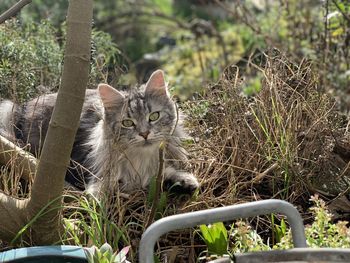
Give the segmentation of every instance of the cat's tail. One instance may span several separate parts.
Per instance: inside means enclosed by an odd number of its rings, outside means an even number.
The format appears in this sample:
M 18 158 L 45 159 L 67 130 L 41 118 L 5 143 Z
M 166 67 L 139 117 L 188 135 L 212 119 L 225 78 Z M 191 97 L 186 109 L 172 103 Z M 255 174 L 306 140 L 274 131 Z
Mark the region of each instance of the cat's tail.
M 15 137 L 14 130 L 14 123 L 16 107 L 16 104 L 9 100 L 0 100 L 0 135 L 12 141 Z

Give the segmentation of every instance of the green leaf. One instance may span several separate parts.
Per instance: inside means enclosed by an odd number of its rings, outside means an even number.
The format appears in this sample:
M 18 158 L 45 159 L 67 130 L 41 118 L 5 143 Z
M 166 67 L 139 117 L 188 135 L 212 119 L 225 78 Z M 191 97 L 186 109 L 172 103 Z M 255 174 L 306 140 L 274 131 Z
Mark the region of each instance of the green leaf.
M 114 262 L 116 263 L 123 262 L 126 260 L 126 256 L 130 249 L 130 246 L 126 246 L 128 247 L 124 247 L 117 255 Z
M 282 217 L 281 224 L 281 228 L 283 235 L 286 233 L 287 227 L 284 219 Z
M 200 229 L 204 240 L 207 245 L 209 244 L 207 243 L 212 243 L 213 241 L 212 237 L 209 231 L 208 226 L 204 225 L 200 225 Z
M 85 253 L 87 257 L 88 262 L 90 263 L 94 263 L 94 255 L 96 251 L 97 247 L 95 246 L 93 246 L 87 249 L 85 249 Z
M 100 251 L 103 255 L 104 254 L 108 253 L 108 255 L 112 255 L 113 254 L 113 250 L 111 246 L 107 243 L 105 243 L 100 247 Z
M 172 1 L 168 0 L 154 0 L 152 1 L 156 8 L 154 9 L 160 9 L 158 10 L 165 14 L 170 15 L 172 14 Z
M 102 256 L 98 248 L 95 248 L 95 252 L 93 256 L 93 262 L 99 263 L 101 261 L 102 257 Z
M 208 252 L 211 254 L 222 255 L 227 253 L 228 238 L 228 234 L 226 229 L 223 223 L 219 222 L 214 224 L 206 226 L 207 225 L 200 225 L 200 229 L 204 240 L 208 248 Z

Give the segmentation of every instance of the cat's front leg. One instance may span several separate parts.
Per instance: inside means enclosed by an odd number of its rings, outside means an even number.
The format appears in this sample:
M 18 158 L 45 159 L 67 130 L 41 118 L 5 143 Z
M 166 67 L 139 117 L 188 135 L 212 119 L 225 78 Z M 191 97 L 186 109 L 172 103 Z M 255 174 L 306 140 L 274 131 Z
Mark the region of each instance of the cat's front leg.
M 164 185 L 165 189 L 169 190 L 172 192 L 188 194 L 193 194 L 195 190 L 199 188 L 199 184 L 198 181 L 194 175 L 185 171 L 181 171 L 177 170 L 170 166 L 171 167 L 166 167 L 165 171 L 164 172 Z

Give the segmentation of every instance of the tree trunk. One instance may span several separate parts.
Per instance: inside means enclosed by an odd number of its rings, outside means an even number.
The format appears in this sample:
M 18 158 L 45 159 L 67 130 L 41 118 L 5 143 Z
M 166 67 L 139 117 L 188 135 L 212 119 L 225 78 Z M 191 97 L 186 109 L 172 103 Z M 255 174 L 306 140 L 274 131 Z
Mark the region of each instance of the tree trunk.
M 78 126 L 88 78 L 90 59 L 90 51 L 92 16 L 92 0 L 70 0 L 68 9 L 67 24 L 67 38 L 62 79 L 55 106 L 42 150 L 41 155 L 32 187 L 30 198 L 24 200 L 20 200 L 0 193 L 0 240 L 12 241 L 26 224 L 31 227 L 20 237 L 35 244 L 51 244 L 59 240 L 59 232 L 61 228 L 61 218 L 60 214 L 64 181 L 66 170 L 69 163 L 71 151 Z

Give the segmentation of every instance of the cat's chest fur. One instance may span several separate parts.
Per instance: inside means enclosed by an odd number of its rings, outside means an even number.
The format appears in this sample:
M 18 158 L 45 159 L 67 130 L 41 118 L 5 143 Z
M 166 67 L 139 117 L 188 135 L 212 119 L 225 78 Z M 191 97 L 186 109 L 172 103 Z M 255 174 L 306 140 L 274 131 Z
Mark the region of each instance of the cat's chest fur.
M 132 147 L 124 150 L 116 143 L 111 140 L 105 139 L 103 124 L 102 120 L 92 132 L 89 141 L 90 141 L 92 150 L 88 157 L 90 159 L 96 175 L 98 179 L 108 180 L 102 183 L 112 188 L 118 188 L 123 191 L 128 192 L 137 189 L 145 189 L 148 184 L 149 184 L 151 177 L 156 175 L 158 171 L 159 155 L 159 143 L 154 144 L 147 146 Z M 94 192 L 99 190 L 94 188 L 87 189 L 90 192 Z
M 133 187 L 141 188 L 145 188 L 149 183 L 151 177 L 157 174 L 159 159 L 158 155 L 158 151 L 159 147 L 157 145 L 153 145 L 148 147 L 136 149 L 129 151 L 122 155 L 116 166 L 120 175 L 122 179 L 122 187 L 128 190 Z

